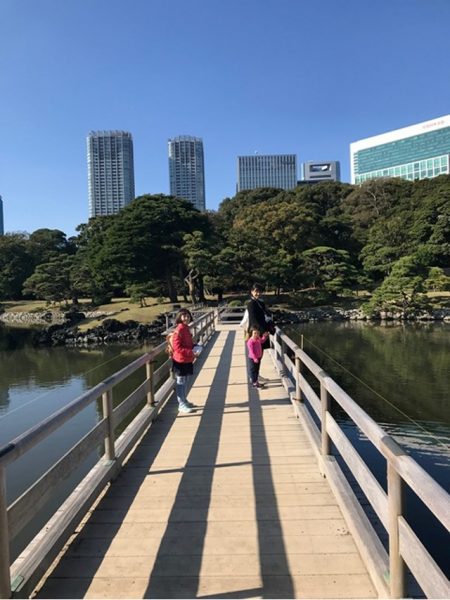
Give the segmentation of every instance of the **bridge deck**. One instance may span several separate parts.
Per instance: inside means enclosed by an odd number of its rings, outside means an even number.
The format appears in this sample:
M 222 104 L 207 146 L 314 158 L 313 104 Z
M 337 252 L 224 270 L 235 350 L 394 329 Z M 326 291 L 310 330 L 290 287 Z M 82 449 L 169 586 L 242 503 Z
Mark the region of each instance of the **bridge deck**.
M 177 417 L 175 403 L 171 401 L 137 447 L 114 484 L 109 488 L 81 525 L 68 548 L 35 594 L 38 598 L 315 598 L 376 598 L 376 593 L 327 482 L 320 476 L 315 458 L 269 357 L 263 360 L 262 373 L 270 380 L 264 390 L 248 389 L 242 331 L 231 325 L 222 325 L 200 359 L 189 398 L 199 407 L 195 413 Z

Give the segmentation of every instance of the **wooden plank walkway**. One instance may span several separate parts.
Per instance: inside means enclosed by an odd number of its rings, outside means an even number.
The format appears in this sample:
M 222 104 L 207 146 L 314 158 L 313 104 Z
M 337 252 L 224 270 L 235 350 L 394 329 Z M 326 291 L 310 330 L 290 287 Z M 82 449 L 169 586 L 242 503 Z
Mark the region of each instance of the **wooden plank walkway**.
M 326 480 L 320 476 L 316 460 L 269 357 L 263 359 L 262 374 L 270 380 L 264 390 L 249 389 L 242 331 L 235 326 L 222 324 L 200 359 L 189 398 L 199 407 L 194 414 L 177 416 L 175 400 L 171 401 L 137 447 L 118 478 L 87 516 L 58 562 L 32 597 L 47 598 L 372 598 L 377 595 Z

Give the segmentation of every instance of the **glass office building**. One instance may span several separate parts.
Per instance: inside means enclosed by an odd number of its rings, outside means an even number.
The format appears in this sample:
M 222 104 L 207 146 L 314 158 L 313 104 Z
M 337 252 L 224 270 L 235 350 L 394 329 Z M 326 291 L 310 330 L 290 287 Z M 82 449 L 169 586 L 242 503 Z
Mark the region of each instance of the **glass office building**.
M 260 155 L 256 154 L 249 156 L 239 156 L 237 167 L 237 191 L 247 190 L 265 187 L 278 188 L 287 190 L 296 188 L 297 182 L 297 172 L 296 155 Z
M 205 211 L 205 184 L 203 143 L 201 138 L 184 135 L 173 138 L 168 140 L 169 164 L 170 194 L 177 197 L 190 201 L 198 210 Z
M 87 138 L 88 181 L 89 195 L 89 217 L 112 215 L 131 202 L 135 196 L 133 146 L 132 134 L 124 131 L 91 131 Z
M 351 164 L 351 182 L 358 185 L 369 179 L 384 177 L 399 177 L 410 180 L 429 178 L 450 173 L 450 114 L 442 117 L 354 142 L 350 144 Z

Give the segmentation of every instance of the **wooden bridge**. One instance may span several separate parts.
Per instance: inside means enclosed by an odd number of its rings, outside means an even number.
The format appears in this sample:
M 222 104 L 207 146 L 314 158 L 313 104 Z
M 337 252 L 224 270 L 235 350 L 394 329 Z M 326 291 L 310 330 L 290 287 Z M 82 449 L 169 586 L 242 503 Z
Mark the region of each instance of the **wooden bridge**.
M 167 361 L 156 370 L 154 361 L 164 352 L 163 344 L 91 390 L 29 432 L 0 449 L 0 501 L 1 597 L 77 598 L 339 598 L 404 597 L 405 563 L 411 569 L 427 597 L 450 597 L 449 582 L 422 545 L 402 515 L 402 489 L 406 482 L 424 500 L 438 519 L 448 527 L 450 516 L 449 496 L 368 417 L 302 350 L 279 330 L 272 340 L 273 350 L 263 360 L 262 373 L 268 380 L 264 389 L 249 388 L 243 334 L 235 324 L 219 323 L 212 311 L 197 319 L 193 331 L 206 345 L 196 367 L 189 399 L 198 406 L 193 414 L 178 416 Z M 104 417 L 90 433 L 19 499 L 6 508 L 4 468 L 84 407 L 102 396 Z M 58 481 L 104 439 L 106 453 L 10 567 L 9 542 L 44 504 Z M 329 397 L 335 397 L 387 460 L 387 493 L 377 483 L 329 412 Z M 330 451 L 331 441 L 344 458 L 389 534 L 389 550 L 384 549 Z M 112 387 L 145 364 L 146 379 L 125 401 L 113 408 Z M 143 402 L 143 408 L 119 436 L 117 426 Z

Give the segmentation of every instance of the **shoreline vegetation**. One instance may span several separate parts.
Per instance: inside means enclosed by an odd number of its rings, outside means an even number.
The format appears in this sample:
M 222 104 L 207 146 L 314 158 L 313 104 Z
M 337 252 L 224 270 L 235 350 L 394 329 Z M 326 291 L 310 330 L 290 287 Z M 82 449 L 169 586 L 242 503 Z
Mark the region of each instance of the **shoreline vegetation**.
M 32 232 L 10 232 L 0 237 L 0 312 L 32 312 L 33 316 L 5 316 L 17 325 L 28 322 L 52 335 L 49 343 L 107 340 L 122 338 L 140 339 L 155 335 L 163 314 L 182 300 L 181 305 L 245 300 L 250 287 L 257 281 L 266 291 L 266 301 L 280 311 L 278 322 L 330 319 L 398 320 L 403 321 L 445 319 L 450 308 L 450 175 L 440 175 L 431 179 L 409 181 L 398 178 L 378 178 L 356 185 L 339 182 L 322 182 L 289 190 L 263 188 L 242 191 L 220 203 L 218 210 L 199 212 L 189 201 L 163 194 L 144 194 L 113 215 L 92 218 L 76 227 L 77 235 L 69 237 L 61 230 L 42 228 Z M 27 299 L 35 299 L 41 305 L 27 310 Z M 61 316 L 50 308 L 61 306 Z M 43 312 L 43 319 L 33 313 Z
M 55 346 L 59 345 L 78 346 L 151 341 L 161 342 L 166 328 L 166 314 L 174 311 L 183 306 L 188 306 L 187 301 L 176 304 L 166 301 L 151 301 L 148 306 L 138 307 L 125 298 L 118 298 L 107 304 L 95 307 L 87 301 L 82 301 L 77 305 L 64 310 L 53 307 L 46 307 L 45 302 L 33 301 L 10 302 L 3 306 L 4 312 L 0 314 L 0 327 L 7 327 L 10 334 L 14 335 L 14 329 L 28 329 L 32 331 L 31 339 L 34 346 Z M 289 296 L 268 296 L 267 300 L 277 325 L 286 326 L 315 321 L 366 321 L 375 323 L 388 321 L 399 322 L 428 322 L 433 321 L 450 322 L 450 307 L 446 306 L 450 297 L 448 292 L 433 297 L 434 305 L 424 310 L 394 311 L 381 311 L 375 315 L 367 315 L 361 307 L 364 298 L 342 298 L 331 304 L 299 308 Z M 233 296 L 224 300 L 231 306 L 244 306 L 247 296 Z M 212 307 L 217 306 L 217 302 L 210 300 L 205 305 Z

